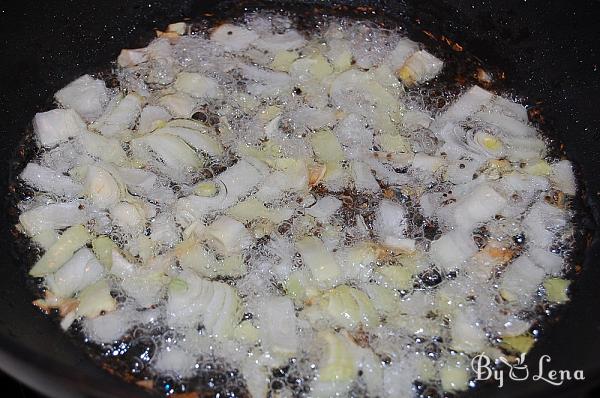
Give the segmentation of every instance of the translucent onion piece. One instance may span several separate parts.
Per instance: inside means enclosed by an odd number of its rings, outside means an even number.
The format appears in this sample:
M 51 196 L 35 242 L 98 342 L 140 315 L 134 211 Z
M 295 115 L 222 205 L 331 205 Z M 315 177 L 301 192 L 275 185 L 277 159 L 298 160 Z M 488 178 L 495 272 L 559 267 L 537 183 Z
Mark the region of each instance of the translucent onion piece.
M 36 114 L 33 121 L 33 125 L 34 131 L 42 147 L 52 147 L 73 137 L 77 136 L 86 130 L 85 122 L 81 118 L 73 109 L 55 109 L 50 111 Z
M 29 163 L 25 168 L 21 174 L 20 177 L 25 183 L 43 192 L 47 192 L 62 196 L 73 198 L 79 196 L 83 191 L 83 186 L 74 182 L 71 178 L 50 168 L 39 165 L 35 163 Z
M 95 119 L 101 115 L 104 107 L 108 101 L 108 91 L 103 80 L 95 79 L 88 75 L 84 75 L 69 84 L 65 87 L 57 92 L 54 97 L 63 107 L 74 109 L 80 116 L 86 120 L 91 121 Z

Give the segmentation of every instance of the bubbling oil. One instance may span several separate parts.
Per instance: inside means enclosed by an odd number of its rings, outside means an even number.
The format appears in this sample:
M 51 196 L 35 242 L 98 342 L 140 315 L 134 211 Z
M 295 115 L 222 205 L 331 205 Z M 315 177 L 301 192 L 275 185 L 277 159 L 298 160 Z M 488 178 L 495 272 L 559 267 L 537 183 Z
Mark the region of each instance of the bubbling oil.
M 441 218 L 437 210 L 456 202 L 465 192 L 435 173 L 425 173 L 395 162 L 381 162 L 380 166 L 404 183 L 390 183 L 376 174 L 380 190 L 370 193 L 326 183 L 315 186 L 307 197 L 285 192 L 267 205 L 273 207 L 288 206 L 295 210 L 292 217 L 272 227 L 243 254 L 248 271 L 240 277 L 216 278 L 236 288 L 243 302 L 245 320 L 251 320 L 265 297 L 285 295 L 285 283 L 291 272 L 306 268 L 294 245 L 294 240 L 306 235 L 319 237 L 333 254 L 364 241 L 377 239 L 374 226 L 377 210 L 384 199 L 402 205 L 406 211 L 406 239 L 415 239 L 417 251 L 427 253 L 432 243 L 449 230 L 446 220 Z M 250 50 L 241 54 L 226 51 L 203 32 L 182 36 L 172 45 L 173 59 L 152 61 L 135 68 L 119 68 L 117 72 L 121 90 L 145 95 L 153 105 L 159 96 L 170 92 L 168 86 L 180 71 L 196 72 L 214 79 L 220 88 L 221 96 L 202 105 L 192 117 L 214 128 L 226 151 L 222 158 L 207 157 L 202 169 L 174 176 L 165 174 L 158 160 L 145 168 L 158 176 L 154 189 L 167 191 L 174 200 L 192 195 L 196 183 L 217 177 L 238 162 L 236 149 L 241 143 L 261 150 L 269 140 L 278 143 L 283 157 L 313 157 L 313 149 L 305 138 L 315 130 L 308 125 L 315 120 L 297 118 L 298 110 L 307 109 L 305 93 L 298 86 L 278 94 L 275 99 L 249 93 L 266 87 L 257 87 L 246 68 L 262 69 L 273 61 L 272 55 Z M 449 320 L 436 303 L 442 291 L 450 297 L 460 295 L 467 297 L 464 305 L 480 319 L 489 345 L 495 347 L 506 324 L 517 320 L 528 324 L 524 331 L 535 330 L 540 307 L 548 307 L 541 293 L 524 302 L 509 303 L 499 297 L 498 285 L 503 265 L 488 279 L 474 273 L 444 269 L 426 260 L 420 263 L 408 286 L 393 290 L 403 309 L 403 316 L 371 330 L 351 332 L 353 341 L 373 351 L 391 378 L 397 377 L 401 382 L 391 383 L 390 392 L 402 385 L 404 395 L 426 395 L 443 390 L 438 371 L 451 364 L 468 370 L 468 355 L 454 350 L 450 343 Z M 89 320 L 82 321 L 80 331 L 90 345 L 100 352 L 103 361 L 142 385 L 170 395 L 209 390 L 220 396 L 244 396 L 248 395 L 240 365 L 248 354 L 247 347 L 211 339 L 200 323 L 197 328 L 181 330 L 169 328 L 165 315 L 165 293 L 151 308 L 141 308 L 120 286 L 117 278 L 112 281 L 113 293 L 119 305 L 119 318 L 104 320 L 127 326 L 120 337 L 106 343 Z M 385 29 L 371 22 L 329 17 L 318 23 L 313 32 L 304 33 L 307 44 L 296 54 L 301 57 L 320 52 L 332 37 L 342 36 L 353 45 L 353 66 L 365 72 L 380 64 L 403 36 L 400 30 Z M 270 369 L 268 387 L 271 396 L 311 397 L 311 386 L 317 378 L 324 349 L 315 339 L 316 331 L 302 316 L 303 305 L 297 303 L 299 352 L 283 365 Z M 479 251 L 491 247 L 504 247 L 516 255 L 525 251 L 530 243 L 522 228 L 524 210 L 515 215 L 497 217 L 473 227 L 472 238 Z M 437 83 L 400 91 L 405 112 L 414 112 L 431 121 L 459 97 Z M 71 141 L 39 155 L 40 164 L 65 173 L 81 164 L 85 151 L 77 142 Z M 259 34 L 284 33 L 294 28 L 293 20 L 283 15 L 267 13 L 251 13 L 236 22 Z M 88 228 L 99 234 L 106 234 L 122 249 L 134 245 L 131 234 L 113 226 L 108 215 L 81 201 L 88 214 Z M 403 126 L 399 132 L 410 145 L 410 151 L 430 155 L 438 154 L 443 143 L 428 127 Z M 149 200 L 156 215 L 150 219 L 144 235 L 149 236 L 161 220 L 182 232 L 175 224 L 176 210 L 173 201 Z M 318 200 L 332 195 L 343 203 L 326 222 L 307 220 L 307 212 Z M 569 257 L 570 211 L 567 204 L 566 226 L 555 231 L 553 251 L 565 258 Z M 266 138 L 265 124 L 256 114 L 274 106 L 281 117 L 277 127 L 282 134 Z M 360 372 L 347 392 L 348 396 L 373 396 Z M 370 284 L 386 284 L 380 273 L 373 274 L 347 282 L 361 290 Z M 24 211 L 45 203 L 60 202 L 61 198 L 39 195 L 20 204 L 20 209 Z M 390 253 L 374 263 L 374 269 L 392 264 L 398 258 Z M 158 245 L 157 256 L 169 253 L 175 247 L 172 242 L 164 241 Z M 434 376 L 425 377 L 415 364 L 424 364 L 433 369 Z M 319 328 L 333 330 L 340 329 L 328 319 L 323 319 Z M 318 116 L 325 118 L 336 111 L 329 103 Z M 217 210 L 206 217 L 207 224 L 221 214 Z M 176 276 L 180 267 L 176 264 L 166 273 Z M 179 372 L 181 361 L 191 361 L 184 372 Z M 329 100 L 317 91 L 314 101 Z M 553 202 L 552 192 L 548 192 L 547 202 Z M 251 230 L 256 226 L 253 221 L 245 226 Z M 373 120 L 363 120 L 371 129 Z

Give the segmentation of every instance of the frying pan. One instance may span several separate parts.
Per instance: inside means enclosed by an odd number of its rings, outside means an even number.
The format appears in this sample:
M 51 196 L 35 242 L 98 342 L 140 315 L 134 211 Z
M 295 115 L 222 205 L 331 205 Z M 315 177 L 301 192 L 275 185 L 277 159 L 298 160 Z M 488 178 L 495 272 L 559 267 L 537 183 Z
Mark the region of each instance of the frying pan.
M 600 2 L 592 0 L 574 2 L 555 0 L 512 1 L 466 0 L 388 1 L 349 0 L 336 2 L 349 8 L 334 7 L 339 12 L 354 12 L 369 17 L 385 17 L 406 26 L 410 37 L 429 46 L 440 45 L 431 38 L 444 36 L 459 44 L 485 64 L 500 68 L 504 73 L 504 85 L 533 105 L 545 130 L 563 144 L 567 156 L 575 162 L 583 182 L 580 205 L 586 215 L 579 219 L 581 230 L 577 240 L 583 251 L 574 260 L 581 271 L 572 289 L 572 303 L 552 314 L 550 325 L 543 330 L 543 338 L 528 356 L 527 364 L 536 371 L 540 355 L 547 354 L 552 358 L 550 368 L 584 371 L 587 380 L 567 382 L 558 388 L 542 382 L 509 382 L 501 389 L 491 384 L 469 392 L 467 396 L 505 397 L 557 396 L 572 397 L 598 396 L 600 381 L 600 295 L 599 243 L 595 226 L 600 217 L 600 116 L 595 99 L 600 91 L 600 23 Z M 0 143 L 0 197 L 15 200 L 9 182 L 19 170 L 18 157 L 23 135 L 34 113 L 49 109 L 54 92 L 83 73 L 94 73 L 114 60 L 120 48 L 142 46 L 151 40 L 153 30 L 186 17 L 194 18 L 210 11 L 218 17 L 241 11 L 243 7 L 263 6 L 306 10 L 333 6 L 329 1 L 252 2 L 117 0 L 87 2 L 67 0 L 50 2 L 26 1 L 0 6 L 1 59 L 0 130 L 3 139 Z M 152 396 L 102 369 L 50 319 L 31 305 L 33 290 L 24 270 L 27 261 L 16 247 L 13 229 L 15 213 L 8 199 L 0 212 L 0 368 L 46 395 L 54 397 L 147 397 Z M 206 390 L 204 396 L 213 396 L 214 392 Z

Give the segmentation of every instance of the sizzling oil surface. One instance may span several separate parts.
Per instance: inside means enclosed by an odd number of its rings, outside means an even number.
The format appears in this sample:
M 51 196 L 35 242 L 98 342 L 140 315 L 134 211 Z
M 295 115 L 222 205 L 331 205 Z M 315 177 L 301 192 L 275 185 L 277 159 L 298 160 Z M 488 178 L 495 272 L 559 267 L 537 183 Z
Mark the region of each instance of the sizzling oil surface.
M 277 77 L 260 75 L 277 53 L 256 50 L 228 51 L 202 33 L 183 36 L 170 45 L 172 55 L 118 71 L 120 89 L 138 93 L 157 105 L 159 97 L 173 93 L 171 83 L 182 70 L 209 76 L 217 82 L 220 94 L 197 106 L 190 116 L 207 124 L 227 150 L 223 157 L 209 158 L 202 169 L 165 173 L 161 161 L 135 153 L 129 138 L 120 139 L 129 156 L 159 177 L 152 190 L 165 195 L 145 199 L 157 213 L 147 221 L 144 235 L 156 241 L 152 256 L 168 256 L 184 237 L 183 231 L 191 225 L 179 215 L 175 200 L 193 195 L 199 183 L 217 176 L 239 163 L 243 147 L 263 152 L 274 149 L 278 158 L 321 160 L 309 137 L 329 127 L 343 147 L 344 159 L 335 178 L 324 177 L 312 189 L 278 194 L 260 192 L 260 187 L 253 187 L 248 196 L 258 195 L 271 208 L 289 207 L 293 215 L 280 223 L 246 222 L 245 227 L 255 235 L 251 246 L 243 252 L 247 271 L 240 276 L 215 276 L 235 288 L 243 302 L 243 318 L 251 322 L 260 315 L 265 298 L 289 294 L 290 277 L 307 269 L 294 244 L 304 236 L 315 236 L 343 263 L 342 253 L 365 242 L 376 257 L 360 267 L 360 272 L 335 281 L 367 292 L 377 306 L 373 285 L 385 289 L 395 299 L 395 309 L 380 308 L 381 323 L 342 330 L 336 317 L 311 313 L 316 297 L 333 286 L 316 286 L 316 292 L 294 300 L 300 351 L 286 359 L 263 365 L 269 388 L 274 394 L 312 396 L 326 350 L 318 336 L 319 331 L 329 331 L 376 355 L 383 373 L 378 391 L 367 385 L 363 370 L 352 376 L 350 385 L 339 390 L 340 394 L 393 396 L 415 394 L 414 383 L 452 392 L 468 385 L 444 384 L 444 374 L 449 368 L 468 373 L 470 356 L 483 346 L 498 356 L 516 352 L 502 345 L 502 336 L 536 331 L 536 306 L 545 302 L 545 295 L 535 289 L 508 301 L 499 291 L 505 269 L 536 244 L 535 235 L 524 234 L 523 222 L 533 203 L 561 208 L 551 245 L 545 249 L 562 257 L 568 255 L 570 228 L 568 202 L 551 181 L 545 189 L 524 188 L 518 194 L 503 184 L 503 177 L 527 169 L 528 162 L 513 160 L 491 164 L 486 161 L 495 158 L 480 148 L 472 137 L 462 144 L 471 147 L 472 157 L 448 153 L 439 131 L 430 126 L 457 98 L 456 94 L 425 88 L 404 89 L 398 80 L 382 79 L 401 105 L 403 116 L 396 119 L 383 109 L 391 124 L 372 109 L 373 103 L 356 101 L 349 95 L 332 104 L 328 92 L 321 90 L 342 72 L 333 72 L 317 85 L 310 76 L 285 84 Z M 167 393 L 190 391 L 201 385 L 229 395 L 244 394 L 243 372 L 224 369 L 238 369 L 253 355 L 259 362 L 266 351 L 260 345 L 211 338 L 202 328 L 171 328 L 165 319 L 167 286 L 152 305 L 142 306 L 124 290 L 116 277 L 111 281 L 120 309 L 101 317 L 104 324 L 126 325 L 123 338 L 115 342 L 100 341 L 94 323 L 83 319 L 82 330 L 91 342 L 100 343 L 108 364 L 116 358 L 122 368 Z M 465 267 L 438 263 L 430 257 L 431 243 L 453 229 L 451 205 L 472 194 L 472 181 L 482 177 L 511 202 L 498 215 L 470 225 L 469 237 L 482 255 L 493 256 L 480 261 L 474 254 Z M 371 23 L 331 19 L 323 22 L 297 53 L 300 58 L 318 57 L 345 43 L 351 43 L 352 68 L 364 73 L 376 70 L 403 36 L 399 31 L 384 30 Z M 110 214 L 84 201 L 91 231 L 109 236 L 120 248 L 140 260 L 139 237 L 115 226 Z M 63 173 L 93 161 L 75 139 L 42 153 L 38 163 Z M 260 35 L 289 32 L 293 27 L 287 16 L 250 14 L 241 23 Z M 348 177 L 351 161 L 365 162 L 373 171 L 378 187 L 359 192 Z M 499 128 L 475 117 L 457 121 L 455 128 L 464 130 L 467 138 L 480 132 L 500 136 Z M 415 250 L 392 250 L 381 242 L 387 230 L 401 228 L 402 238 L 414 240 Z M 325 221 L 307 214 L 320 199 L 332 196 L 341 204 Z M 477 330 L 475 351 L 456 346 L 455 324 Z M 429 170 L 405 160 L 403 153 L 433 156 L 444 164 Z M 377 221 L 382 202 L 394 204 L 405 213 L 405 221 L 395 224 L 384 212 Z M 64 199 L 38 194 L 21 204 L 21 210 Z M 381 140 L 389 134 L 402 137 L 403 150 L 385 150 Z M 407 268 L 409 275 L 398 280 L 381 270 L 396 267 Z M 165 276 L 176 280 L 183 266 L 174 261 L 164 271 Z M 202 213 L 202 224 L 209 224 L 227 210 Z M 557 162 L 542 151 L 537 161 Z M 365 141 L 356 137 L 365 130 L 369 135 Z M 449 181 L 449 168 L 455 171 L 455 181 Z M 352 113 L 359 114 L 358 121 L 347 119 Z M 163 230 L 162 238 L 151 233 Z M 268 184 L 283 184 L 275 178 Z M 515 148 L 508 138 L 504 145 Z M 346 134 L 354 128 L 359 134 Z

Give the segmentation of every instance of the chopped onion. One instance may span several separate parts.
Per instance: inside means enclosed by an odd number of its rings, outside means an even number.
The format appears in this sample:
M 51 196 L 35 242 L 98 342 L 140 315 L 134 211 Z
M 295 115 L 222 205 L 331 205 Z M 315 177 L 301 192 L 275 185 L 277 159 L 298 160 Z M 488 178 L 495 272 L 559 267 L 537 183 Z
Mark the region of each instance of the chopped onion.
M 477 252 L 477 247 L 470 235 L 470 231 L 466 232 L 455 230 L 447 233 L 431 243 L 430 254 L 431 258 L 435 264 L 445 269 L 449 270 L 461 267 L 462 263 Z
M 222 24 L 212 32 L 210 39 L 224 46 L 227 50 L 236 52 L 248 48 L 254 41 L 258 39 L 258 34 L 248 29 L 230 24 Z
M 159 99 L 159 104 L 167 109 L 171 115 L 175 117 L 184 118 L 190 118 L 194 114 L 197 104 L 198 106 L 197 100 L 187 94 L 183 93 L 177 93 L 173 94 L 169 94 L 165 95 Z
M 64 265 L 67 261 L 71 259 L 75 251 L 87 244 L 92 239 L 85 227 L 79 225 L 68 228 L 59 238 L 44 254 L 36 263 L 29 273 L 31 276 L 38 277 L 44 276 L 57 270 Z
M 334 196 L 329 195 L 319 199 L 314 205 L 307 209 L 306 213 L 314 217 L 320 221 L 325 222 L 338 210 L 342 207 L 342 202 Z
M 296 30 L 289 30 L 284 33 L 278 34 L 272 34 L 258 38 L 253 44 L 257 48 L 264 51 L 268 51 L 274 53 L 282 51 L 299 49 L 305 45 L 306 41 Z
M 39 165 L 35 163 L 29 163 L 25 168 L 21 174 L 20 177 L 24 182 L 37 189 L 43 192 L 49 192 L 60 196 L 64 196 L 72 198 L 76 197 L 83 192 L 83 187 L 79 184 L 75 183 L 71 178 L 50 168 Z
M 573 170 L 573 166 L 571 162 L 567 160 L 562 160 L 558 162 L 551 165 L 552 173 L 550 177 L 553 183 L 558 189 L 566 194 L 571 195 L 576 195 L 577 187 Z
M 486 334 L 477 320 L 475 314 L 472 310 L 465 310 L 467 311 L 458 312 L 453 319 L 451 325 L 451 346 L 453 350 L 469 353 L 480 353 L 485 351 L 487 344 L 487 339 Z
M 142 97 L 137 94 L 129 94 L 123 98 L 118 96 L 113 99 L 108 106 L 104 114 L 89 127 L 96 130 L 105 136 L 114 136 L 119 134 L 128 129 L 133 127 L 141 111 L 143 101 Z
M 154 134 L 169 134 L 180 138 L 192 147 L 198 151 L 204 152 L 212 156 L 219 156 L 223 154 L 223 149 L 221 144 L 214 138 L 204 132 L 189 128 L 181 127 L 166 127 L 155 130 Z
M 238 253 L 242 250 L 248 248 L 252 240 L 250 235 L 243 224 L 236 220 L 227 216 L 221 216 L 214 221 L 205 231 L 204 234 L 209 244 L 213 246 L 219 251 L 224 254 L 234 254 Z
M 110 293 L 110 288 L 106 279 L 102 279 L 97 282 L 87 287 L 78 294 L 79 304 L 76 311 L 77 316 L 83 316 L 89 318 L 93 318 L 97 317 L 103 313 L 114 311 L 116 308 L 116 302 Z
M 77 292 L 100 279 L 103 275 L 104 269 L 92 252 L 92 251 L 86 248 L 82 248 L 75 253 L 72 257 L 53 274 L 46 276 L 46 282 L 49 289 L 56 295 L 60 297 L 70 297 Z
M 376 212 L 376 217 L 373 226 L 374 229 L 381 242 L 385 242 L 389 238 L 400 239 L 405 238 L 407 220 L 406 219 L 406 209 L 400 204 L 387 200 L 382 200 Z
M 511 263 L 503 273 L 499 288 L 501 294 L 504 299 L 510 302 L 528 302 L 536 292 L 539 286 L 543 281 L 545 274 L 544 270 L 536 265 L 527 257 L 521 256 Z
M 80 208 L 81 202 L 73 201 L 74 202 L 56 203 L 39 206 L 22 213 L 19 217 L 19 222 L 25 233 L 29 236 L 34 236 L 46 230 L 56 230 L 83 223 L 87 220 L 85 212 Z
M 402 80 L 405 85 L 410 86 L 430 80 L 436 77 L 441 71 L 444 65 L 443 61 L 437 58 L 425 50 L 421 50 L 414 53 L 408 57 L 400 69 L 396 73 L 398 77 Z
M 335 325 L 350 330 L 360 327 L 361 325 L 366 328 L 379 326 L 379 318 L 373 304 L 365 293 L 355 288 L 350 287 L 346 285 L 341 285 L 324 293 L 322 297 L 318 299 L 318 305 L 323 313 L 332 319 Z
M 258 319 L 259 333 L 262 347 L 265 352 L 277 357 L 281 357 L 286 360 L 297 353 L 299 349 L 299 341 L 296 329 L 296 316 L 294 306 L 291 299 L 284 297 L 270 297 L 261 302 L 260 311 L 257 315 Z
M 296 247 L 302 258 L 304 263 L 311 271 L 311 273 L 316 282 L 325 286 L 333 286 L 341 274 L 340 268 L 332 254 L 326 249 L 322 241 L 315 237 L 306 237 L 296 242 Z
M 120 187 L 118 183 L 110 172 L 101 167 L 91 165 L 88 166 L 85 181 L 85 193 L 94 204 L 101 209 L 106 209 L 117 203 L 120 199 L 121 193 Z
M 89 75 L 84 75 L 69 84 L 65 87 L 57 92 L 54 97 L 64 107 L 73 109 L 83 118 L 88 121 L 92 121 L 101 115 L 104 107 L 108 100 L 108 92 L 104 81 L 98 79 L 94 79 Z
M 77 138 L 88 154 L 104 162 L 119 165 L 124 164 L 127 159 L 127 156 L 120 143 L 117 139 L 102 136 L 102 135 L 91 132 L 84 132 Z
M 213 79 L 202 75 L 198 73 L 180 72 L 174 84 L 176 89 L 181 92 L 185 93 L 195 98 L 201 98 L 206 99 L 219 98 L 221 94 L 217 82 Z
M 480 222 L 486 221 L 500 212 L 507 203 L 507 200 L 489 185 L 485 183 L 481 183 L 470 193 L 457 202 L 454 208 L 454 225 L 464 229 L 470 229 L 476 224 Z
M 80 117 L 73 109 L 56 109 L 36 114 L 33 121 L 33 125 L 34 131 L 42 147 L 52 147 L 73 137 L 77 136 L 86 130 L 86 126 L 84 121 Z
M 164 123 L 168 121 L 172 118 L 168 111 L 164 108 L 160 106 L 146 105 L 141 112 L 138 124 L 138 132 L 145 134 L 150 132 L 161 126 Z
M 240 300 L 234 288 L 224 283 L 218 282 L 212 282 L 202 279 L 188 271 L 182 271 L 178 278 L 184 282 L 184 287 L 177 287 L 172 284 L 169 288 L 167 307 L 167 320 L 169 325 L 173 327 L 182 326 L 195 327 L 199 322 L 203 325 L 209 334 L 222 339 L 226 339 L 232 336 L 241 318 Z

